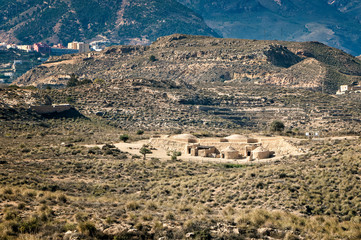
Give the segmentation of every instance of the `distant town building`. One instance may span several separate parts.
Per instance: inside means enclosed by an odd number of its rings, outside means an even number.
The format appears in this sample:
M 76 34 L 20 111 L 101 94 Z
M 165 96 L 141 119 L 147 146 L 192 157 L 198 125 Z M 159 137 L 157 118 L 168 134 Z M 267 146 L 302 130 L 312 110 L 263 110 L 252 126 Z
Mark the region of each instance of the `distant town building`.
M 3 73 L 4 76 L 9 77 L 13 77 L 14 75 L 14 73 L 12 72 L 7 72 Z
M 33 46 L 34 51 L 38 52 L 42 54 L 45 54 L 50 55 L 51 51 L 51 47 L 44 43 L 40 42 L 41 43 L 35 43 Z
M 52 49 L 53 48 L 55 48 L 66 49 L 65 45 L 64 47 L 60 42 L 59 44 L 53 45 Z
M 75 49 L 79 50 L 79 53 L 89 52 L 90 51 L 90 47 L 89 44 L 82 42 L 70 42 L 72 43 L 68 43 L 68 49 Z
M 6 50 L 7 48 L 7 44 L 5 43 L 0 43 L 0 50 Z
M 15 44 L 8 44 L 6 45 L 7 49 L 17 49 L 17 45 Z
M 17 48 L 24 51 L 29 52 L 34 51 L 33 46 L 31 45 L 17 45 Z
M 360 86 L 358 82 L 356 82 L 352 83 L 354 84 L 348 85 L 341 85 L 339 90 L 335 93 L 338 95 L 340 95 L 350 93 L 361 93 L 361 84 Z

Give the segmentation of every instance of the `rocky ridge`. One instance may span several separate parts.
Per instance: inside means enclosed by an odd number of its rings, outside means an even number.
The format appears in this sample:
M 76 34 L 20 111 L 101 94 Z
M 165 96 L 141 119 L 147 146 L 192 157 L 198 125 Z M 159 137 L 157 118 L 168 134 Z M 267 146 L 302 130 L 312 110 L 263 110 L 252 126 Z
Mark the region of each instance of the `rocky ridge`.
M 18 79 L 15 83 L 21 85 L 46 86 L 46 85 L 65 86 L 72 72 L 81 78 L 96 79 L 102 79 L 108 82 L 118 82 L 130 78 L 138 78 L 158 81 L 159 80 L 190 84 L 199 83 L 232 81 L 243 82 L 251 82 L 255 84 L 273 84 L 286 87 L 309 88 L 326 91 L 332 93 L 336 91 L 340 85 L 347 84 L 361 79 L 361 61 L 337 49 L 315 42 L 309 42 L 301 43 L 295 42 L 224 39 L 200 36 L 181 35 L 178 34 L 160 38 L 149 46 L 113 46 L 101 52 L 94 52 L 83 54 L 54 57 L 42 65 L 30 71 Z

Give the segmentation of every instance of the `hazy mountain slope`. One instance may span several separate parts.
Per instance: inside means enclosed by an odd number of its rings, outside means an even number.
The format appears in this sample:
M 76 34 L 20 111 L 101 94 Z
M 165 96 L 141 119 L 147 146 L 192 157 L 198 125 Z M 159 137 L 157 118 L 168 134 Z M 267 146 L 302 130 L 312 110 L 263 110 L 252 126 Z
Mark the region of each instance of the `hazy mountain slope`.
M 361 79 L 361 62 L 356 58 L 337 49 L 315 42 L 301 43 L 297 42 L 263 41 L 232 39 L 223 39 L 199 36 L 179 35 L 174 35 L 161 38 L 148 47 L 130 46 L 114 46 L 101 52 L 71 56 L 65 56 L 53 58 L 48 62 L 30 71 L 17 80 L 16 84 L 41 86 L 50 85 L 66 85 L 70 75 L 74 73 L 79 76 L 91 79 L 100 78 L 110 82 L 122 81 L 128 78 L 175 81 L 177 83 L 199 83 L 232 81 L 251 82 L 258 84 L 273 84 L 288 87 L 295 87 L 321 89 L 334 93 L 340 85 L 353 82 Z
M 361 2 L 357 0 L 328 0 L 328 2 L 331 6 L 335 7 L 341 12 L 353 17 L 360 22 L 361 20 Z
M 272 40 L 276 39 L 294 41 L 319 41 L 331 46 L 339 48 L 358 56 L 361 52 L 361 48 L 359 44 L 361 36 L 361 28 L 359 17 L 361 12 L 360 3 L 357 1 L 336 1 L 318 0 L 314 1 L 296 0 L 252 0 L 248 1 L 242 0 L 221 0 L 217 1 L 195 0 L 177 0 L 180 2 L 193 9 L 202 15 L 210 27 L 221 33 L 224 37 L 254 39 L 267 39 Z
M 60 42 L 64 44 L 74 40 L 86 40 L 94 38 L 108 38 L 114 42 L 125 43 L 130 42 L 147 43 L 154 40 L 158 37 L 175 33 L 182 33 L 217 36 L 217 34 L 204 23 L 203 19 L 186 7 L 173 0 L 154 0 L 150 1 L 140 0 L 104 0 L 106 1 L 92 0 L 87 1 L 81 0 L 51 0 L 47 1 L 33 0 L 18 1 L 6 0 L 0 0 L 0 41 L 19 43 L 32 43 L 40 41 L 46 41 L 52 43 Z

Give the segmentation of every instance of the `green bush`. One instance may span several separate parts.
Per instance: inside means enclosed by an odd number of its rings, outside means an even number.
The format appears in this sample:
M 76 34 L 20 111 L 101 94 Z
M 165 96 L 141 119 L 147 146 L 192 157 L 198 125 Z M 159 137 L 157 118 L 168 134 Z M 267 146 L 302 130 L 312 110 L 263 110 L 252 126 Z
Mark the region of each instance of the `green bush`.
M 124 142 L 126 142 L 129 138 L 130 137 L 126 134 L 124 134 L 120 136 L 120 140 Z
M 277 121 L 273 121 L 270 126 L 270 130 L 273 132 L 282 132 L 285 128 L 285 126 L 283 122 L 276 120 Z
M 140 135 L 144 134 L 144 130 L 139 130 L 135 133 L 138 135 Z
M 31 218 L 21 222 L 19 227 L 19 231 L 22 233 L 36 233 L 40 230 L 41 224 L 41 223 L 40 219 L 36 216 L 32 217 Z

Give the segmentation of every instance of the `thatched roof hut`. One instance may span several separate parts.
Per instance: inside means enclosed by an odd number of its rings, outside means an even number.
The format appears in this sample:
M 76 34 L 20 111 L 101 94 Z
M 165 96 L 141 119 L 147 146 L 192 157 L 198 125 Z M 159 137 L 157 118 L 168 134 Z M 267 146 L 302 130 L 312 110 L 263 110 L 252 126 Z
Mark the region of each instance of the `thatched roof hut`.
M 221 151 L 221 158 L 230 159 L 238 159 L 239 157 L 239 152 L 232 147 L 230 146 L 228 146 L 228 147 L 222 150 Z
M 270 151 L 261 146 L 258 147 L 252 151 L 252 154 L 253 158 L 258 159 L 263 159 L 270 158 L 272 156 L 273 152 Z

